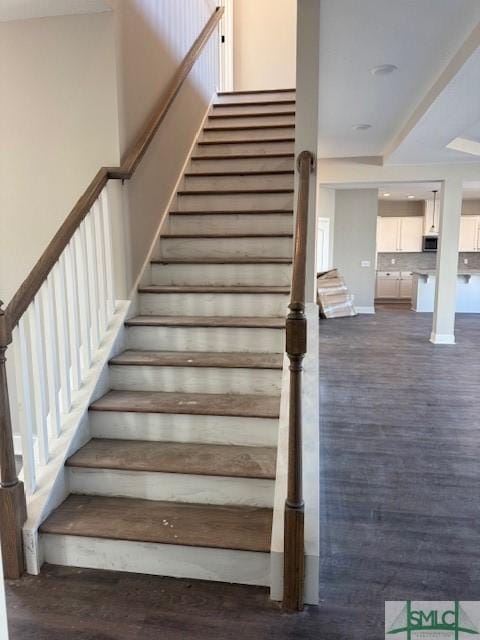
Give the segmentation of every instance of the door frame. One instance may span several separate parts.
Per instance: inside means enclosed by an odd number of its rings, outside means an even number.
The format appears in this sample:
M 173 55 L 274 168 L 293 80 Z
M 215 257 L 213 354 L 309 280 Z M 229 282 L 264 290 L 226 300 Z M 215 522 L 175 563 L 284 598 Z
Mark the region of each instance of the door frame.
M 217 5 L 224 8 L 224 15 L 219 24 L 219 28 L 218 32 L 219 36 L 218 42 L 219 50 L 219 83 L 218 90 L 222 92 L 234 91 L 234 9 L 233 4 L 234 0 L 217 0 Z

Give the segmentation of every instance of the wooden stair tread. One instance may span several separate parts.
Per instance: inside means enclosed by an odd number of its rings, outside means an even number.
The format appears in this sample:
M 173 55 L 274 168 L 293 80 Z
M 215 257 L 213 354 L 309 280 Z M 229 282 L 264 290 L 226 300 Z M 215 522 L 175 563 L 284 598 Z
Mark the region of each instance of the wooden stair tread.
M 292 258 L 276 257 L 270 258 L 268 257 L 264 258 L 260 257 L 256 258 L 242 257 L 237 257 L 233 256 L 226 258 L 169 258 L 152 260 L 150 264 L 160 264 L 164 265 L 173 264 L 250 264 L 292 264 Z
M 264 210 L 260 209 L 250 209 L 248 210 L 193 210 L 169 211 L 170 215 L 196 215 L 200 216 L 203 215 L 257 215 L 261 214 L 272 215 L 286 215 L 293 216 L 293 210 L 289 209 L 279 210 L 273 209 L 268 209 Z
M 177 238 L 195 238 L 199 239 L 218 238 L 272 238 L 283 237 L 292 238 L 294 234 L 290 232 L 276 233 L 269 232 L 259 233 L 247 233 L 241 232 L 237 233 L 229 232 L 224 232 L 222 233 L 199 234 L 197 233 L 170 233 L 162 235 L 162 239 Z
M 283 93 L 289 93 L 296 92 L 296 88 L 282 88 L 278 89 L 246 90 L 235 91 L 235 90 L 231 91 L 217 92 L 217 96 L 233 96 L 237 95 L 260 94 Z
M 262 100 L 232 102 L 216 103 L 212 104 L 214 109 L 221 108 L 241 107 L 250 106 L 264 106 L 281 105 L 279 106 L 288 105 L 295 105 L 296 101 L 295 99 L 289 99 L 285 100 L 270 100 L 260 101 Z
M 212 285 L 208 286 L 204 285 L 150 285 L 137 288 L 140 293 L 161 294 L 190 293 L 214 293 L 225 294 L 229 293 L 234 294 L 287 294 L 291 291 L 289 286 L 258 286 L 228 285 Z
M 232 159 L 236 160 L 241 159 L 260 159 L 283 158 L 294 158 L 296 154 L 289 152 L 285 152 L 281 153 L 275 152 L 277 153 L 249 154 L 223 154 L 203 156 L 192 156 L 190 160 L 194 161 L 217 160 L 228 160 Z
M 126 321 L 125 325 L 129 327 L 150 326 L 205 327 L 255 328 L 281 329 L 285 329 L 285 317 L 279 317 L 219 316 L 161 316 L 150 315 L 146 316 L 138 316 Z
M 240 368 L 271 369 L 282 369 L 283 363 L 283 354 L 269 353 L 213 352 L 179 352 L 127 350 L 110 360 L 110 364 L 121 366 L 156 366 L 189 367 Z
M 186 172 L 183 176 L 188 178 L 207 177 L 227 177 L 231 176 L 235 177 L 239 176 L 243 176 L 247 177 L 252 176 L 260 176 L 283 175 L 294 175 L 294 170 L 252 170 L 254 171 L 246 170 L 234 170 L 230 171 L 211 171 L 199 173 L 191 172 Z
M 130 412 L 139 413 L 157 413 L 203 415 L 273 418 L 279 418 L 279 397 L 242 394 L 218 394 L 136 391 L 110 391 L 91 405 L 90 410 L 101 411 Z
M 296 110 L 289 110 L 291 111 L 269 112 L 259 112 L 231 114 L 210 114 L 207 118 L 214 120 L 220 119 L 239 118 L 273 118 L 279 116 L 296 116 Z
M 281 129 L 285 129 L 296 128 L 294 123 L 283 124 L 282 122 L 278 124 L 274 124 L 242 125 L 234 125 L 228 126 L 228 125 L 217 127 L 209 127 L 207 126 L 203 128 L 203 132 L 230 131 L 237 131 L 260 130 Z
M 200 140 L 197 144 L 201 146 L 217 145 L 250 144 L 282 143 L 291 143 L 295 142 L 295 138 L 289 137 L 276 137 L 278 138 L 246 139 L 236 139 L 214 140 Z
M 272 510 L 267 508 L 236 506 L 221 506 L 155 501 L 140 499 L 74 495 L 70 495 L 48 518 L 40 528 L 41 533 L 180 545 L 264 552 L 269 552 L 272 521 Z
M 267 447 L 202 444 L 194 443 L 160 442 L 94 438 L 67 460 L 67 467 L 94 469 L 104 469 L 137 472 L 169 473 L 262 479 L 275 479 L 276 449 Z
M 261 189 L 257 188 L 251 189 L 246 189 L 228 189 L 222 190 L 218 189 L 200 190 L 179 190 L 177 193 L 178 196 L 194 196 L 217 195 L 239 195 L 262 194 L 294 194 L 294 188 L 269 188 Z

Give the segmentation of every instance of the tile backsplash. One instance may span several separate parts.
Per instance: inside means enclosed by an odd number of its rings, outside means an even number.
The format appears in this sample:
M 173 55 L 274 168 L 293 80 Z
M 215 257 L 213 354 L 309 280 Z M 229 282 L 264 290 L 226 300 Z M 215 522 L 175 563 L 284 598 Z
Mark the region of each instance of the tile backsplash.
M 377 270 L 383 271 L 388 270 L 410 271 L 427 269 L 428 270 L 436 268 L 436 253 L 409 253 L 404 252 L 400 253 L 377 253 Z M 459 253 L 459 269 L 480 269 L 480 251 L 473 253 Z M 468 258 L 468 264 L 464 265 L 464 258 Z M 395 259 L 395 264 L 390 263 L 392 259 Z

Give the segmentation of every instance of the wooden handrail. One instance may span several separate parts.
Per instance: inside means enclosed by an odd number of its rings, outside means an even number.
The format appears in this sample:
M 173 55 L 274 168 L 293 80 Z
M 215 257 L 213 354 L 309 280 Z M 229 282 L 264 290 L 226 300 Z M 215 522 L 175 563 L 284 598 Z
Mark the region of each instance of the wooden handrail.
M 146 152 L 178 93 L 192 68 L 222 17 L 224 12 L 224 7 L 218 7 L 213 13 L 181 63 L 174 76 L 135 139 L 124 154 L 119 167 L 102 167 L 77 202 L 25 280 L 11 300 L 5 311 L 6 320 L 12 330 L 16 326 L 71 239 L 109 179 L 129 180 L 133 175 L 138 165 Z
M 14 579 L 19 577 L 24 571 L 22 528 L 26 518 L 26 503 L 23 483 L 18 480 L 15 464 L 11 417 L 5 361 L 6 348 L 12 341 L 12 332 L 30 305 L 77 230 L 97 200 L 109 179 L 130 179 L 147 150 L 189 73 L 224 14 L 224 8 L 217 8 L 193 44 L 136 138 L 126 151 L 119 167 L 101 167 L 69 214 L 45 250 L 4 311 L 0 302 L 0 531 L 2 539 L 5 577 Z
M 302 482 L 302 384 L 303 360 L 307 350 L 307 331 L 305 311 L 305 295 L 309 190 L 310 174 L 314 168 L 314 155 L 308 151 L 303 151 L 298 155 L 297 168 L 299 176 L 291 296 L 286 324 L 286 352 L 290 362 L 288 453 L 287 496 L 285 507 L 284 534 L 284 586 L 283 605 L 290 610 L 302 610 L 304 595 L 304 508 Z

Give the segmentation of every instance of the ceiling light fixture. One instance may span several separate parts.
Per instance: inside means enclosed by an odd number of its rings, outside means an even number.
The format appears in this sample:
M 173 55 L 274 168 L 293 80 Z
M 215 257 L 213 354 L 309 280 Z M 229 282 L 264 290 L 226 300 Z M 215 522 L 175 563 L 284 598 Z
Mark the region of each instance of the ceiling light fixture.
M 377 66 L 371 69 L 370 71 L 372 75 L 381 76 L 388 75 L 398 70 L 398 66 L 391 64 L 386 64 L 378 66 Z
M 372 126 L 371 124 L 361 123 L 353 126 L 353 129 L 357 131 L 362 131 L 370 129 Z
M 415 195 L 408 195 L 407 198 L 410 199 L 414 199 L 415 197 Z
M 383 193 L 383 197 L 390 197 L 391 194 L 389 193 Z

